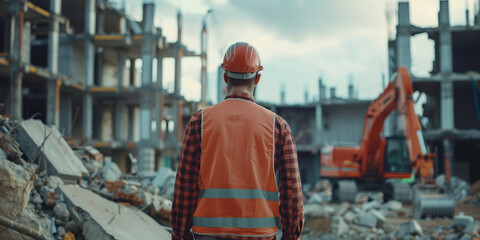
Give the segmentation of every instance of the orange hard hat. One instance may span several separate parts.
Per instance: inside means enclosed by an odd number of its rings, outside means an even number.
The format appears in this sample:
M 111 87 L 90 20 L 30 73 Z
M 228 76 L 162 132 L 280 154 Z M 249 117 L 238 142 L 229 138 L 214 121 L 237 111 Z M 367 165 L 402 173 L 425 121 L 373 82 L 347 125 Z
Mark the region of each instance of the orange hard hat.
M 225 54 L 223 62 L 221 66 L 226 72 L 227 76 L 237 79 L 249 79 L 256 76 L 259 71 L 263 70 L 263 66 L 261 66 L 260 61 L 259 55 L 257 51 L 253 46 L 248 43 L 244 42 L 238 42 L 231 45 L 227 50 Z

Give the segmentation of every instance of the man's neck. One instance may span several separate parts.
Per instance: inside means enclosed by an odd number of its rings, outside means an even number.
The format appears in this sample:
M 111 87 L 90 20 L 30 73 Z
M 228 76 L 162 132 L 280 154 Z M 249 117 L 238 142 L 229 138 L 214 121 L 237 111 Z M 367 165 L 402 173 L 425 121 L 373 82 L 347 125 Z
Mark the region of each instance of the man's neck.
M 227 94 L 227 95 L 231 93 L 237 92 L 246 93 L 253 96 L 253 91 L 248 88 L 249 87 L 243 86 L 232 86 L 229 90 Z

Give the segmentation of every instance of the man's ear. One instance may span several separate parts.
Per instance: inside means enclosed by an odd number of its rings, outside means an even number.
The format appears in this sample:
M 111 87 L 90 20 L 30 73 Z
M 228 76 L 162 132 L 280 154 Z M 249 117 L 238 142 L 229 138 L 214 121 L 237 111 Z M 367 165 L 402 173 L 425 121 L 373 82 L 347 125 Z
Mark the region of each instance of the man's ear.
M 256 85 L 257 85 L 260 79 L 261 75 L 260 73 L 257 73 L 254 83 Z
M 228 84 L 227 77 L 226 73 L 224 73 L 223 78 L 224 78 L 224 82 Z

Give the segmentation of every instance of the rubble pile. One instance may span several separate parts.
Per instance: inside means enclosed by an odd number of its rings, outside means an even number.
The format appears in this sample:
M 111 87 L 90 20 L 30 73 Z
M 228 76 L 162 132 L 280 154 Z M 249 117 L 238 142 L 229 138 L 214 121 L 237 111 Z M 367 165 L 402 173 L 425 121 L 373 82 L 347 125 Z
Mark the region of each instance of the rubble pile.
M 175 172 L 162 169 L 150 176 L 143 176 L 137 172 L 130 174 L 122 174 L 117 164 L 109 156 L 104 156 L 92 146 L 80 146 L 70 147 L 56 127 L 49 127 L 37 120 L 31 119 L 20 122 L 13 121 L 0 115 L 0 193 L 0 239 L 60 239 L 64 240 L 101 239 L 135 239 L 140 237 L 144 239 L 169 239 L 169 233 L 163 225 L 168 225 L 173 190 L 172 179 L 175 180 Z
M 323 199 L 328 194 L 329 188 L 326 179 L 316 185 L 325 187 L 314 187 L 306 196 L 306 202 L 304 206 L 304 213 L 306 217 L 306 226 L 302 239 L 312 240 L 317 239 L 409 239 L 480 239 L 480 217 L 477 213 L 473 216 L 460 212 L 452 219 L 444 218 L 413 220 L 411 205 L 392 200 L 384 201 L 384 195 L 380 192 L 361 192 L 357 194 L 354 203 L 334 203 Z M 454 182 L 459 189 L 454 191 L 462 192 L 466 187 L 469 197 L 456 198 L 465 209 L 480 208 L 478 198 L 472 196 L 478 195 L 480 191 L 480 182 L 471 186 L 456 177 Z

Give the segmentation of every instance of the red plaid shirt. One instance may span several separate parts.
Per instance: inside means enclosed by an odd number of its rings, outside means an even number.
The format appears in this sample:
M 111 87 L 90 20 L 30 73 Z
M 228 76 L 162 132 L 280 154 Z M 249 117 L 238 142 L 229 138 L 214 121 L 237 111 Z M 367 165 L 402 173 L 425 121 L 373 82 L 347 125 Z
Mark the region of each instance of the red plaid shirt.
M 196 206 L 198 193 L 198 175 L 200 163 L 201 145 L 201 112 L 196 112 L 191 118 L 185 130 L 184 140 L 178 168 L 170 219 L 170 224 L 172 228 L 172 240 L 179 240 L 183 239 L 187 240 L 194 239 L 190 230 L 192 226 L 192 217 Z M 284 119 L 279 116 L 276 118 L 275 131 L 275 169 L 279 172 L 280 210 L 282 225 L 282 239 L 286 240 L 299 239 L 302 233 L 304 220 L 303 209 L 303 199 L 301 182 L 298 167 L 297 154 L 294 139 L 288 124 Z M 246 93 L 235 92 L 228 95 L 226 98 L 240 98 L 254 102 L 253 96 Z M 219 236 L 228 239 L 248 239 L 265 240 L 275 239 L 275 236 L 271 237 L 260 238 L 229 236 Z

